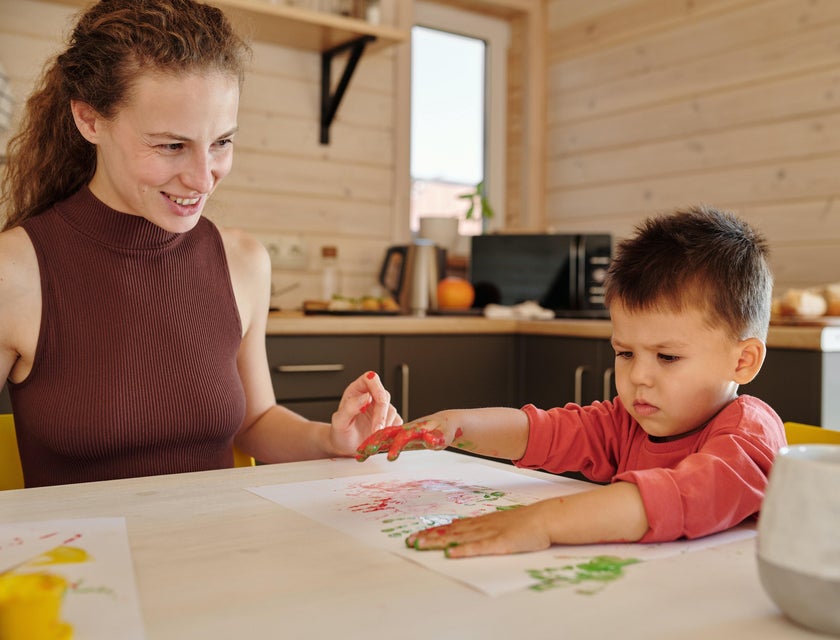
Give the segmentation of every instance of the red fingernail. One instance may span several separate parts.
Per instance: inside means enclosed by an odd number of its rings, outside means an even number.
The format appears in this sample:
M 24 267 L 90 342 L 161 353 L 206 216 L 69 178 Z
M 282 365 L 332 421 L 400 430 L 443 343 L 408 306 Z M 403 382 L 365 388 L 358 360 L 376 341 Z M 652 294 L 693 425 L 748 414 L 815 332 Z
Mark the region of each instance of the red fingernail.
M 376 374 L 372 371 L 370 371 L 366 374 L 366 378 L 369 379 L 369 380 L 374 378 Z

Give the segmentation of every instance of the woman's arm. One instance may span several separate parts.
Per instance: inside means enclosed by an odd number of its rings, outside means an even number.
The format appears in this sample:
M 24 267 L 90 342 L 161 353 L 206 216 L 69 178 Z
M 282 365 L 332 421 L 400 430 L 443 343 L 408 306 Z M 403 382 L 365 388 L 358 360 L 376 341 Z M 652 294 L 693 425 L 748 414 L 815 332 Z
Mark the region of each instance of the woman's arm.
M 0 234 L 0 382 L 0 387 L 9 379 L 19 382 L 26 378 L 31 370 L 40 331 L 41 303 L 40 274 L 36 254 L 28 235 L 22 228 L 16 227 Z
M 266 352 L 266 329 L 270 299 L 271 264 L 267 253 L 262 245 L 249 235 L 233 230 L 222 231 L 236 299 L 242 322 L 243 336 L 237 360 L 237 364 L 246 397 L 246 412 L 242 427 L 236 438 L 236 444 L 243 451 L 263 462 L 280 462 L 353 455 L 358 444 L 375 429 L 390 424 L 401 424 L 401 420 L 390 402 L 390 396 L 374 372 L 364 373 L 346 389 L 331 424 L 311 421 L 276 403 Z

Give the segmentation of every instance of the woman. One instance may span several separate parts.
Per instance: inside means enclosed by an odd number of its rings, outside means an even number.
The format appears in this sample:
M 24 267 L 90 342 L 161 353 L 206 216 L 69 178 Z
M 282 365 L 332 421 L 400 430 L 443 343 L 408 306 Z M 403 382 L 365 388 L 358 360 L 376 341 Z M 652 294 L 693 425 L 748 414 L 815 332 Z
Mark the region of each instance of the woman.
M 240 90 L 248 51 L 219 9 L 187 0 L 102 0 L 79 18 L 66 51 L 57 56 L 29 100 L 19 133 L 10 142 L 1 195 L 7 222 L 0 236 L 0 379 L 8 378 L 26 484 L 32 486 L 230 467 L 233 444 L 261 461 L 278 462 L 354 454 L 356 446 L 376 428 L 402 423 L 377 375 L 369 371 L 349 385 L 330 424 L 312 422 L 276 404 L 265 352 L 265 331 L 270 295 L 270 261 L 261 245 L 243 232 L 218 229 L 201 214 L 207 200 L 231 168 Z

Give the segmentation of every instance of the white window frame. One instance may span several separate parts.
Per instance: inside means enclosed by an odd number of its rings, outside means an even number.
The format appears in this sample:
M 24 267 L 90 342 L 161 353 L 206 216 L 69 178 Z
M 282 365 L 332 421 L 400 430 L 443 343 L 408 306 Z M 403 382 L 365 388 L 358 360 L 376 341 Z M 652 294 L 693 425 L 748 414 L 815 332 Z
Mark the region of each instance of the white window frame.
M 510 25 L 503 20 L 430 2 L 416 1 L 414 5 L 414 25 L 463 35 L 484 40 L 487 44 L 485 98 L 487 106 L 485 133 L 485 168 L 486 194 L 495 211 L 495 217 L 486 221 L 486 230 L 504 229 L 505 205 L 507 73 L 507 54 L 510 38 Z

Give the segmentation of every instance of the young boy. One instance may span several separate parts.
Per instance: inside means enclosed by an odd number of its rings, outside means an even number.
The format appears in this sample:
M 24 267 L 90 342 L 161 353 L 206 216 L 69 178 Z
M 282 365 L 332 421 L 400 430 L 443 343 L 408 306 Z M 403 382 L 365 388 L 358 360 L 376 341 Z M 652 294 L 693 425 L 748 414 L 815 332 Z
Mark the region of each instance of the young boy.
M 394 460 L 401 450 L 423 446 L 435 449 L 453 445 L 480 454 L 513 460 L 517 466 L 558 472 L 579 471 L 591 480 L 610 483 L 570 496 L 549 499 L 514 510 L 465 519 L 410 535 L 406 543 L 419 549 L 443 548 L 451 558 L 532 551 L 558 544 L 641 541 L 650 542 L 699 537 L 729 528 L 758 512 L 775 452 L 785 444 L 783 424 L 772 408 L 754 397 L 737 395 L 738 386 L 752 381 L 762 365 L 771 306 L 772 278 L 766 260 L 767 244 L 753 229 L 730 213 L 701 206 L 648 220 L 637 228 L 637 235 L 620 243 L 606 280 L 606 300 L 612 320 L 617 398 L 583 407 L 573 404 L 545 411 L 529 405 L 521 409 L 495 408 L 443 411 L 405 425 L 379 430 L 359 448 L 358 460 L 385 449 Z

